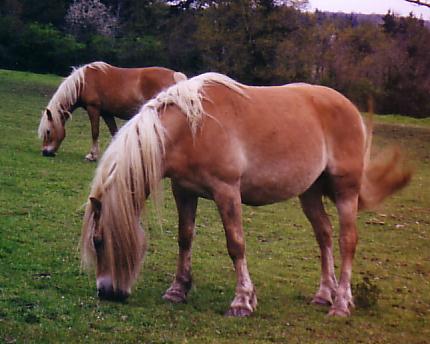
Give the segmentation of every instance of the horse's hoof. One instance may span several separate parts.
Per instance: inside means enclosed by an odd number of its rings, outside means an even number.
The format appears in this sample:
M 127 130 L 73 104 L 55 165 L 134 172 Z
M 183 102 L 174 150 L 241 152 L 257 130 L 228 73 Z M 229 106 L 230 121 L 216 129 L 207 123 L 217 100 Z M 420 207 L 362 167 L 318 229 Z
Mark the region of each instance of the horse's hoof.
M 90 162 L 95 162 L 97 161 L 97 157 L 92 154 L 89 154 L 85 156 L 85 160 L 89 161 Z
M 169 302 L 177 304 L 178 303 L 186 303 L 186 296 L 185 294 L 180 292 L 181 291 L 176 291 L 172 290 L 174 291 L 168 291 L 163 295 L 163 299 Z
M 332 301 L 319 296 L 316 296 L 312 299 L 311 304 L 312 304 L 320 306 L 330 306 L 332 305 Z
M 344 309 L 333 307 L 329 310 L 328 316 L 337 317 L 342 317 L 344 318 L 350 316 L 350 312 L 348 308 Z
M 230 317 L 247 317 L 251 315 L 252 314 L 252 310 L 249 309 L 244 307 L 231 307 L 225 314 L 225 316 Z

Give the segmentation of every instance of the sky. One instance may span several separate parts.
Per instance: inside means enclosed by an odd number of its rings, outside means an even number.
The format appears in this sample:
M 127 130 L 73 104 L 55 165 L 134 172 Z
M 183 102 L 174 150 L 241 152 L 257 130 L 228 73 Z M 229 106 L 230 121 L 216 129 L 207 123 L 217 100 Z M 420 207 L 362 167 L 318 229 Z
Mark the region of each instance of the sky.
M 310 5 L 309 9 L 313 11 L 317 9 L 324 11 L 352 13 L 350 12 L 372 14 L 370 13 L 385 14 L 390 10 L 399 15 L 406 16 L 412 11 L 416 17 L 425 19 L 426 20 L 430 20 L 430 8 L 420 6 L 407 2 L 404 0 L 309 0 Z

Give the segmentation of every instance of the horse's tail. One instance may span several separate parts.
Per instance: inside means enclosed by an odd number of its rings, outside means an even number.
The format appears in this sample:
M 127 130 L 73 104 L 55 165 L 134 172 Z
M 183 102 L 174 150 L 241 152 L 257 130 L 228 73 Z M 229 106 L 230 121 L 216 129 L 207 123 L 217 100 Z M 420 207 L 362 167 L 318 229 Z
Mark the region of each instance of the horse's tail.
M 411 167 L 406 163 L 404 154 L 399 147 L 389 147 L 380 152 L 375 158 L 371 159 L 371 150 L 373 133 L 373 104 L 370 104 L 369 114 L 366 121 L 366 146 L 364 166 L 364 172 L 359 197 L 359 210 L 369 210 L 374 208 L 382 202 L 387 197 L 406 186 L 411 179 L 413 172 Z

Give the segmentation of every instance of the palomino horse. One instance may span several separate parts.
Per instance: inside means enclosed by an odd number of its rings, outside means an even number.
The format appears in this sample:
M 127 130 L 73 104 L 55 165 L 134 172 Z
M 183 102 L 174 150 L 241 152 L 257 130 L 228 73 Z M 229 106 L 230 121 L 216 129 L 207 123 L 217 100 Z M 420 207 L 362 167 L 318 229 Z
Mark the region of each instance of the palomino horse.
M 94 62 L 74 70 L 60 85 L 50 101 L 47 107 L 43 112 L 39 127 L 39 136 L 43 141 L 42 152 L 44 156 L 54 156 L 65 136 L 65 124 L 75 109 L 82 106 L 87 112 L 91 123 L 92 145 L 90 152 L 86 156 L 86 160 L 93 161 L 98 160 L 99 150 L 98 138 L 99 134 L 100 115 L 107 125 L 112 136 L 117 132 L 117 126 L 114 117 L 128 120 L 137 112 L 144 102 L 152 98 L 163 89 L 181 80 L 187 79 L 184 74 L 160 67 L 136 68 L 118 68 L 103 62 Z
M 300 84 L 275 87 L 251 87 L 240 84 L 220 74 L 207 73 L 179 83 L 162 92 L 143 106 L 138 114 L 120 130 L 104 154 L 97 169 L 85 213 L 81 240 L 82 258 L 84 266 L 95 264 L 99 298 L 125 300 L 137 278 L 146 247 L 144 232 L 138 223 L 148 195 L 159 195 L 160 180 L 165 177 L 171 179 L 179 217 L 179 253 L 175 278 L 163 298 L 173 302 L 184 301 L 191 286 L 191 250 L 198 196 L 211 199 L 216 203 L 224 226 L 228 252 L 233 262 L 237 279 L 235 296 L 226 315 L 248 316 L 257 308 L 256 293 L 247 268 L 244 235 L 241 217 L 241 203 L 252 205 L 264 205 L 299 196 L 303 210 L 313 227 L 321 252 L 322 273 L 319 288 L 312 302 L 319 304 L 331 304 L 330 315 L 347 316 L 353 303 L 350 284 L 353 258 L 357 241 L 356 217 L 358 210 L 374 206 L 408 182 L 412 175 L 396 154 L 383 162 L 369 159 L 371 135 L 356 108 L 344 97 L 335 91 L 325 87 Z M 335 202 L 340 222 L 340 240 L 341 267 L 339 283 L 335 276 L 332 249 L 332 227 L 321 201 L 325 194 Z

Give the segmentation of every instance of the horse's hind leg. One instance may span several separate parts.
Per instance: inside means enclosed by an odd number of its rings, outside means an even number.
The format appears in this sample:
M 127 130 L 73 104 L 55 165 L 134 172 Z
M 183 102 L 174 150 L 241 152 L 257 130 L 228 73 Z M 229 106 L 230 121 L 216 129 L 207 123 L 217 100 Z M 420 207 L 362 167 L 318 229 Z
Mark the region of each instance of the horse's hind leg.
M 303 194 L 300 197 L 302 208 L 305 214 L 312 226 L 318 243 L 320 248 L 321 260 L 321 275 L 319 288 L 312 301 L 312 303 L 322 305 L 331 305 L 337 289 L 337 283 L 335 275 L 334 266 L 332 242 L 332 226 L 329 218 L 324 208 L 322 201 L 322 180 L 320 179 Z
M 172 188 L 176 203 L 179 217 L 179 228 L 178 239 L 179 253 L 177 263 L 177 268 L 175 277 L 170 287 L 164 294 L 163 299 L 176 303 L 185 302 L 187 294 L 190 289 L 192 284 L 191 265 L 191 249 L 194 232 L 195 222 L 195 217 L 197 205 L 197 197 L 189 194 L 184 191 L 177 185 L 173 184 Z
M 107 126 L 112 137 L 116 134 L 118 130 L 116 122 L 114 117 L 112 116 L 103 116 L 103 120 L 104 120 Z
M 227 246 L 228 252 L 233 262 L 236 273 L 236 284 L 235 297 L 232 302 L 229 309 L 226 313 L 227 316 L 249 316 L 256 308 L 257 304 L 257 300 L 254 286 L 249 275 L 245 254 L 245 243 L 242 222 L 241 198 L 239 189 L 238 187 L 225 184 L 217 185 L 214 199 L 220 213 L 224 228 L 227 241 Z
M 348 176 L 333 177 L 333 183 L 336 207 L 338 212 L 340 227 L 339 242 L 341 258 L 341 269 L 339 283 L 334 302 L 330 310 L 329 315 L 340 316 L 348 316 L 350 313 L 350 307 L 354 307 L 350 284 L 352 272 L 352 264 L 358 239 L 356 223 L 358 204 L 359 182 L 359 178 L 352 174 Z

